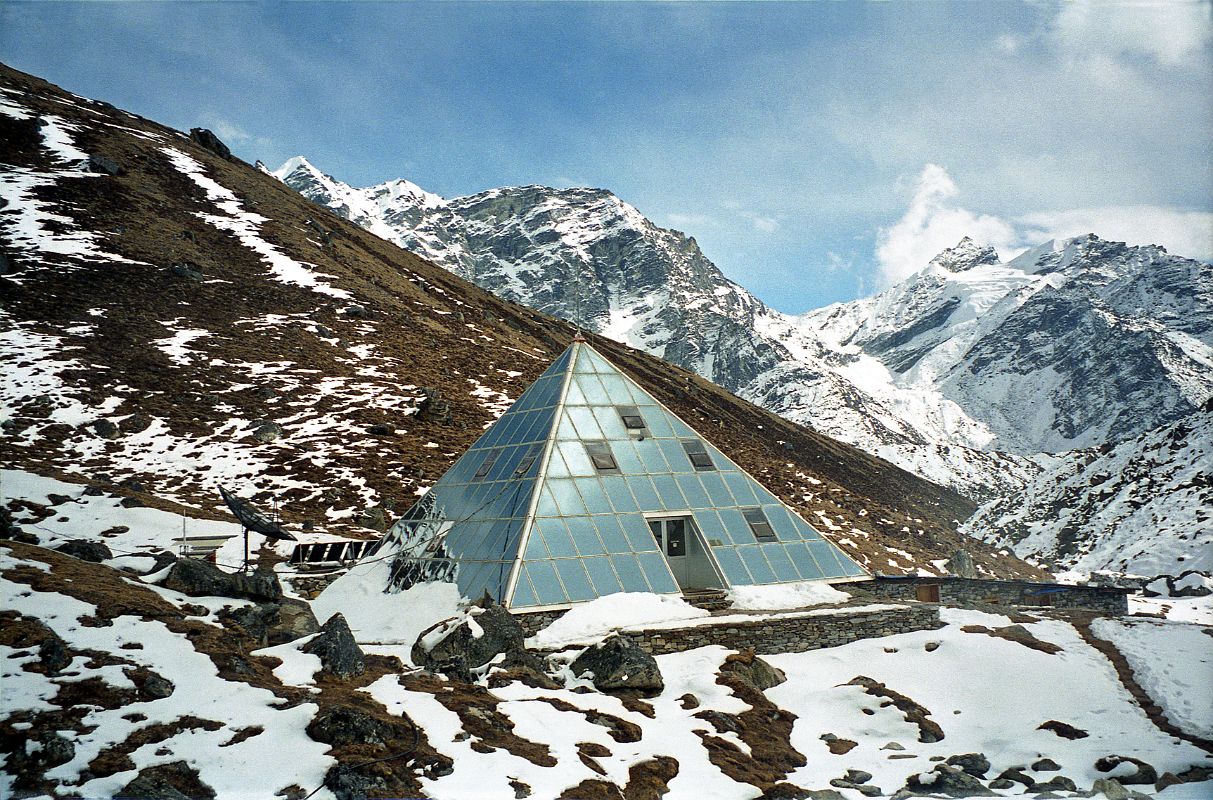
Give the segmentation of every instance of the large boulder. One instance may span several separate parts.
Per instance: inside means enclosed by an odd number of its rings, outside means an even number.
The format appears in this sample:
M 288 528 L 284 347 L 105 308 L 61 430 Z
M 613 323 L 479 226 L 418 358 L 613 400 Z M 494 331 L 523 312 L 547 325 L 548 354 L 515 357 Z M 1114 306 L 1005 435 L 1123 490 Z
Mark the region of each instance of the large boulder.
M 58 551 L 81 560 L 96 563 L 100 563 L 113 557 L 112 552 L 104 543 L 81 539 L 72 539 L 54 547 Z
M 958 549 L 945 564 L 945 569 L 951 574 L 963 578 L 978 578 L 979 574 L 977 570 L 976 565 L 970 553 L 963 549 Z
M 958 768 L 970 775 L 977 778 L 983 778 L 991 768 L 990 762 L 984 754 L 980 753 L 967 753 L 969 754 L 954 755 L 946 759 L 945 763 Z
M 910 775 L 905 788 L 912 793 L 929 794 L 942 794 L 950 797 L 959 798 L 983 796 L 995 796 L 995 793 L 982 784 L 978 779 L 960 769 L 944 764 L 938 764 L 932 772 Z
M 278 645 L 320 632 L 321 628 L 309 605 L 303 601 L 283 597 L 276 603 L 262 603 L 221 611 L 219 617 L 237 625 L 263 646 Z
M 591 679 L 598 689 L 605 692 L 636 691 L 646 694 L 659 694 L 664 688 L 664 683 L 658 666 L 654 658 L 629 640 L 616 634 L 597 644 L 588 648 L 571 663 L 570 668 L 576 677 Z
M 133 780 L 117 792 L 117 798 L 146 798 L 152 800 L 214 800 L 216 793 L 210 786 L 202 782 L 196 770 L 183 761 L 177 761 L 142 769 Z
M 182 558 L 174 563 L 162 584 L 166 588 L 194 597 L 209 596 L 228 597 L 258 601 L 276 601 L 283 596 L 281 585 L 276 575 L 268 570 L 258 570 L 252 573 L 226 573 L 210 563 L 196 559 Z
M 1098 759 L 1093 766 L 1100 772 L 1107 773 L 1117 771 L 1110 777 L 1115 777 L 1122 785 L 1149 784 L 1154 784 L 1158 779 L 1157 771 L 1152 765 L 1134 757 L 1115 755 Z M 1132 766 L 1132 771 L 1125 769 L 1122 765 L 1128 765 Z
M 202 128 L 192 128 L 189 132 L 189 139 L 200 146 L 218 156 L 225 159 L 230 159 L 231 155 L 231 151 L 213 132 L 208 129 Z
M 487 598 L 479 605 L 471 607 L 464 616 L 444 620 L 422 632 L 412 649 L 412 659 L 415 664 L 431 671 L 466 680 L 472 672 L 497 659 L 502 666 L 521 665 L 542 670 L 542 662 L 524 650 L 525 631 L 510 612 Z
M 764 691 L 784 683 L 787 679 L 783 671 L 773 666 L 755 654 L 753 650 L 744 650 L 727 657 L 723 663 L 720 670 L 722 674 L 732 675 L 740 681 L 760 692 Z
M 303 646 L 301 651 L 319 656 L 322 664 L 322 671 L 340 678 L 347 678 L 362 674 L 365 670 L 365 656 L 357 644 L 343 615 L 335 614 L 322 626 L 320 634 Z

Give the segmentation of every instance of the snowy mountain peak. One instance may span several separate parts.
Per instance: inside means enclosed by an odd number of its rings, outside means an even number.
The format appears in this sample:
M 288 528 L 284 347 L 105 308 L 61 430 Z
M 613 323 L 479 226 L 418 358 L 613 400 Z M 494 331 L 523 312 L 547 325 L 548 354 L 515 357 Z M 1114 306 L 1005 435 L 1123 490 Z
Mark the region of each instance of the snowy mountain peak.
M 325 178 L 332 179 L 320 171 L 303 156 L 296 156 L 289 159 L 276 169 L 271 171 L 272 175 L 285 182 L 288 176 L 298 173 L 309 175 L 318 178 Z
M 991 264 L 997 264 L 1001 261 L 993 247 L 981 245 L 966 236 L 955 246 L 941 252 L 928 265 L 951 272 L 960 272 L 968 270 L 980 265 Z

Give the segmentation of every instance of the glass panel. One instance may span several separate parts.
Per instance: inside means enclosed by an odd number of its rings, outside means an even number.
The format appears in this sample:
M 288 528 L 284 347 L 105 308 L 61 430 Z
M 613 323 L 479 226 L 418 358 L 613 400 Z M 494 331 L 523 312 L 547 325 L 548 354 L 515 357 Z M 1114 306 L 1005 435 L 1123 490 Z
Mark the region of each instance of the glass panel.
M 567 592 L 569 599 L 573 601 L 582 601 L 592 599 L 595 594 L 581 561 L 577 560 L 559 560 L 554 562 Z
M 603 554 L 607 552 L 600 540 L 595 527 L 590 517 L 584 517 L 567 518 L 566 523 L 571 533 L 575 545 L 580 555 L 586 556 Z
M 644 466 L 644 471 L 651 473 L 662 473 L 670 471 L 659 446 L 655 439 L 647 438 L 643 441 L 638 441 L 634 443 L 636 451 Z
M 583 446 L 587 456 L 597 473 L 612 472 L 618 473 L 619 466 L 611 447 L 606 441 L 583 441 Z
M 602 374 L 599 377 L 608 395 L 614 404 L 628 404 L 633 400 L 624 378 L 617 374 Z
M 516 608 L 519 607 L 538 605 L 537 599 L 526 574 L 526 569 L 521 569 L 519 579 L 513 597 L 511 606 Z
M 753 534 L 755 539 L 761 542 L 767 542 L 775 540 L 776 536 L 765 515 L 760 508 L 742 508 L 742 515 L 749 526 Z
M 540 604 L 553 604 L 566 602 L 567 599 L 557 577 L 554 567 L 550 561 L 528 563 L 525 567 L 537 594 Z
M 810 524 L 798 515 L 793 515 L 792 520 L 795 524 L 802 538 L 809 541 L 821 540 L 823 538 L 820 533 Z
M 644 551 L 655 550 L 655 545 L 646 520 L 639 514 L 616 515 L 617 521 L 623 529 L 632 550 L 639 552 Z
M 752 579 L 734 548 L 728 547 L 713 548 L 713 553 L 728 582 L 734 585 L 752 585 Z
M 689 462 L 685 453 L 680 444 L 677 440 L 669 439 L 657 440 L 657 442 L 672 472 L 690 472 L 694 469 Z
M 643 416 L 636 406 L 626 405 L 616 406 L 616 410 L 625 428 L 630 432 L 641 432 L 646 430 L 647 426 Z
M 585 348 L 578 348 L 577 359 L 574 368 L 574 373 L 591 373 L 596 371 L 589 353 Z
M 605 557 L 585 558 L 583 562 L 597 595 L 601 596 L 622 591 L 622 586 L 612 567 L 609 559 Z
M 687 508 L 686 502 L 681 493 L 673 476 L 669 475 L 659 475 L 651 477 L 664 508 L 670 510 L 679 510 Z
M 564 441 L 576 441 L 578 437 L 577 433 L 570 419 L 567 417 L 567 410 L 561 414 L 556 434 L 557 438 Z
M 599 478 L 577 478 L 575 483 L 587 510 L 592 514 L 610 513 L 613 509 L 603 489 Z
M 639 564 L 633 555 L 612 555 L 611 560 L 622 584 L 624 591 L 631 592 L 648 592 L 649 588 Z
M 566 413 L 573 422 L 578 434 L 578 438 L 582 440 L 600 440 L 604 438 L 594 419 L 592 412 L 588 407 L 566 407 Z
M 713 539 L 717 540 L 722 544 L 728 544 L 731 540 L 724 531 L 722 523 L 717 513 L 711 510 L 698 510 L 693 513 L 697 526 L 710 546 Z
M 571 380 L 565 399 L 566 406 L 577 405 L 587 405 L 587 399 L 580 386 L 581 380 L 580 376 L 572 381 Z
M 721 472 L 724 478 L 738 504 L 749 506 L 757 505 L 757 500 L 750 486 L 750 480 L 744 475 L 738 472 Z
M 610 404 L 610 400 L 598 379 L 595 375 L 580 375 L 574 381 L 579 385 L 588 405 L 606 405 Z
M 541 519 L 536 522 L 536 526 L 543 537 L 549 552 L 553 557 L 575 557 L 579 554 L 572 542 L 568 531 L 563 521 L 558 519 Z
M 810 551 L 822 570 L 824 575 L 828 577 L 839 576 L 846 574 L 835 555 L 835 550 L 833 546 L 824 540 L 807 542 Z
M 678 590 L 665 560 L 659 552 L 645 552 L 637 556 L 649 584 L 654 592 L 661 593 L 668 593 L 677 592 Z
M 820 567 L 812 555 L 806 544 L 802 542 L 798 544 L 788 545 L 787 549 L 803 580 L 818 580 L 824 576 Z
M 591 350 L 586 350 L 586 355 L 595 372 L 604 373 L 615 373 L 615 368 L 604 360 L 605 359 L 596 352 Z
M 533 531 L 529 538 L 525 552 L 525 559 L 529 561 L 544 559 L 548 558 L 549 554 L 542 536 L 537 531 Z
M 668 438 L 673 436 L 673 431 L 668 420 L 666 413 L 658 408 L 641 406 L 642 413 L 644 413 L 651 433 L 654 437 Z
M 763 550 L 778 580 L 783 581 L 794 581 L 799 579 L 799 574 L 782 544 L 768 544 L 763 546 Z
M 635 497 L 636 506 L 643 511 L 661 511 L 662 505 L 649 477 L 643 476 L 628 476 L 623 480 L 626 480 L 626 486 L 630 491 L 630 495 Z M 616 503 L 616 509 L 622 511 L 629 511 L 633 508 L 621 508 L 620 504 Z M 614 503 L 615 496 L 612 492 L 611 498 Z
M 597 516 L 592 518 L 603 542 L 609 553 L 628 553 L 631 549 L 630 544 L 615 516 Z
M 565 516 L 585 515 L 586 511 L 573 480 L 569 479 L 551 479 L 544 483 L 551 491 L 561 512 Z
M 738 547 L 737 550 L 756 584 L 765 584 L 775 582 L 775 576 L 758 546 Z
M 545 485 L 540 494 L 539 501 L 537 505 L 536 512 L 537 516 L 559 516 L 559 510 L 551 493 L 549 488 Z
M 678 475 L 675 480 L 692 508 L 707 508 L 713 505 L 702 485 L 697 475 Z
M 604 475 L 600 479 L 604 491 L 612 505 L 617 512 L 630 512 L 636 510 L 635 502 L 624 478 L 616 475 Z
M 546 475 L 548 479 L 554 478 L 562 478 L 570 476 L 571 472 L 564 458 L 561 454 L 559 447 L 559 442 L 553 448 L 547 464 Z
M 612 450 L 618 463 L 620 470 L 626 474 L 633 474 L 646 471 L 644 465 L 636 454 L 633 442 L 625 438 L 621 435 L 621 439 L 611 443 Z
M 707 472 L 699 476 L 701 482 L 708 494 L 714 507 L 731 506 L 737 504 L 728 490 L 721 475 L 714 472 Z
M 556 446 L 562 456 L 570 474 L 580 476 L 588 476 L 596 474 L 583 445 L 575 441 L 560 441 Z

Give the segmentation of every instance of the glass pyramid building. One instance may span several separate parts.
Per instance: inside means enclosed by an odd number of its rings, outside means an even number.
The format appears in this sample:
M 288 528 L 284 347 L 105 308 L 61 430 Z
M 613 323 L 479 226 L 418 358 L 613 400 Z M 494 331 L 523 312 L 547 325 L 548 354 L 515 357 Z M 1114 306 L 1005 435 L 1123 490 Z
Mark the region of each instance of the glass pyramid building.
M 465 597 L 478 598 L 486 594 L 517 611 L 561 608 L 620 591 L 677 594 L 689 590 L 802 581 L 839 581 L 867 577 L 867 572 L 584 341 L 575 341 L 383 537 L 378 557 L 393 556 L 388 591 L 401 590 L 421 581 L 454 580 Z

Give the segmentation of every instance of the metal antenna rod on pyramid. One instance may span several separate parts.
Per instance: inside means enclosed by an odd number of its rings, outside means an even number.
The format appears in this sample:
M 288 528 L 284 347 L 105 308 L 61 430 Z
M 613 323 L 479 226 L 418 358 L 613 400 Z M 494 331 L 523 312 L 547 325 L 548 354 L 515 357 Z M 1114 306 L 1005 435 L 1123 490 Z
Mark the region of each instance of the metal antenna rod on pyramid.
M 277 505 L 274 501 L 272 517 L 268 517 L 253 507 L 248 500 L 238 497 L 220 486 L 219 491 L 225 503 L 241 524 L 244 543 L 244 556 L 241 572 L 247 571 L 249 567 L 249 532 L 254 531 L 276 540 L 296 541 L 295 537 L 282 529 L 277 520 Z

